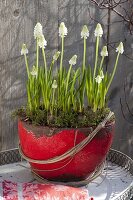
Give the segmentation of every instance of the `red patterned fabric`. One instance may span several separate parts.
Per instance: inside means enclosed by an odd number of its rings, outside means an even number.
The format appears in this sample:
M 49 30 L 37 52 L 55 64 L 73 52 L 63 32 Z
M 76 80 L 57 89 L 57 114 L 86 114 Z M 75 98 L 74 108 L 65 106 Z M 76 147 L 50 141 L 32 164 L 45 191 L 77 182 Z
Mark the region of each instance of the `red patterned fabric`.
M 89 200 L 88 191 L 85 189 L 81 188 L 77 188 L 59 185 L 47 184 L 42 184 L 24 183 L 16 183 L 9 181 L 4 181 L 2 182 L 3 200 Z

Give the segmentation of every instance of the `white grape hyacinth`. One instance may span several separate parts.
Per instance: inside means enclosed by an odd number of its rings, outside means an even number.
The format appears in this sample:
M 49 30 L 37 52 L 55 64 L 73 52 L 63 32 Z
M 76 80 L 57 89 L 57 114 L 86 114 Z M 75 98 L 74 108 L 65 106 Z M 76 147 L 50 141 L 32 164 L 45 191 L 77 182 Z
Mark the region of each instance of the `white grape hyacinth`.
M 36 39 L 40 37 L 43 33 L 42 29 L 42 25 L 38 22 L 34 28 L 34 38 Z
M 59 57 L 61 52 L 59 51 L 55 52 L 55 54 L 53 56 L 53 60 L 56 61 L 57 61 L 57 60 Z
M 34 65 L 31 72 L 30 72 L 32 76 L 36 76 L 36 78 L 38 74 L 37 69 Z
M 52 89 L 56 89 L 57 87 L 57 82 L 58 81 L 54 80 L 52 85 Z
M 67 32 L 67 27 L 66 27 L 64 22 L 61 22 L 59 29 L 59 36 L 61 37 L 65 37 L 67 35 L 68 31 Z
M 94 32 L 95 37 L 102 37 L 103 33 L 103 31 L 102 27 L 100 23 L 98 23 Z
M 28 50 L 26 44 L 23 44 L 22 47 L 21 51 L 21 55 L 25 55 L 28 54 Z
M 84 25 L 81 32 L 81 38 L 87 39 L 89 36 L 89 31 L 87 26 L 85 25 Z
M 41 34 L 39 38 L 38 36 L 38 46 L 41 48 L 45 48 L 47 46 L 47 42 L 43 34 L 42 35 Z
M 77 55 L 75 55 L 69 60 L 69 64 L 72 65 L 76 65 L 77 59 Z
M 99 74 L 95 79 L 98 84 L 100 84 L 102 80 L 102 78 Z
M 103 57 L 104 57 L 108 56 L 108 53 L 107 46 L 105 46 L 102 48 L 101 55 Z
M 100 72 L 100 76 L 103 80 L 104 78 L 104 74 L 102 69 Z
M 119 45 L 116 49 L 116 53 L 117 52 L 121 54 L 125 53 L 124 52 L 124 47 L 122 42 L 121 41 Z

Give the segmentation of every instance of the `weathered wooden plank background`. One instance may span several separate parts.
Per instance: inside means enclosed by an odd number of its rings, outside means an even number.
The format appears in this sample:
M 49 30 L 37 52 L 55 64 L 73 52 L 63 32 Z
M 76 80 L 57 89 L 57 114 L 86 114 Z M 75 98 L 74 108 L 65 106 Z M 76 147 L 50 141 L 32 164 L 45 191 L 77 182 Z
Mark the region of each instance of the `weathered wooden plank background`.
M 65 54 L 66 56 L 66 60 L 70 58 L 73 54 L 77 54 L 79 58 L 78 61 L 80 63 L 82 55 L 83 45 L 80 36 L 81 27 L 85 24 L 88 24 L 90 28 L 90 37 L 88 41 L 89 48 L 87 50 L 88 60 L 92 60 L 94 55 L 94 36 L 93 36 L 95 21 L 90 18 L 90 14 L 97 20 L 104 23 L 105 33 L 107 28 L 107 17 L 102 18 L 106 13 L 106 11 L 102 11 L 102 13 L 87 0 L 31 0 L 1 0 L 0 3 L 0 150 L 10 149 L 16 147 L 18 143 L 17 130 L 17 121 L 15 121 L 11 118 L 11 114 L 14 109 L 25 103 L 26 97 L 25 84 L 26 76 L 23 58 L 20 55 L 21 46 L 23 42 L 27 44 L 30 54 L 30 60 L 31 67 L 34 62 L 35 45 L 33 35 L 33 29 L 37 21 L 42 22 L 44 29 L 44 33 L 48 42 L 47 53 L 47 58 L 54 54 L 52 52 L 60 47 L 60 42 L 58 36 L 58 26 L 61 21 L 65 22 L 68 28 L 69 34 L 66 38 L 65 42 L 66 48 Z M 116 115 L 116 132 L 113 146 L 117 149 L 122 151 L 131 156 L 133 156 L 133 125 L 126 122 L 122 116 L 120 104 L 120 96 L 124 100 L 123 84 L 127 76 L 127 82 L 128 82 L 126 87 L 127 91 L 127 97 L 131 110 L 133 109 L 133 70 L 132 66 L 133 62 L 124 56 L 122 56 L 120 60 L 116 76 L 110 91 L 110 100 L 109 104 Z M 127 35 L 125 43 L 126 50 L 129 55 L 133 57 L 133 52 L 131 48 L 133 40 L 133 38 L 123 24 L 120 25 L 114 24 L 111 30 L 111 41 L 120 41 Z M 114 62 L 114 53 L 111 51 L 110 59 L 108 69 L 111 70 Z M 127 117 L 128 111 L 124 102 L 124 110 Z M 117 20 L 116 16 L 112 16 L 112 20 Z M 129 118 L 132 122 L 133 120 L 131 116 Z M 65 60 L 64 63 L 68 64 Z M 104 39 L 102 43 L 105 43 Z

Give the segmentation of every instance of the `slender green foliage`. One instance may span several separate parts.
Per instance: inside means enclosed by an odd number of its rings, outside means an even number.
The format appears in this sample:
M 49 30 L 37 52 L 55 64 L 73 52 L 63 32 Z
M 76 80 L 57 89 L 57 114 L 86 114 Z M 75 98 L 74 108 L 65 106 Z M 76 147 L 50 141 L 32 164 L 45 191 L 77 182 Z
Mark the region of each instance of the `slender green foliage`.
M 103 32 L 101 25 L 97 25 L 95 32 L 96 42 L 96 50 L 94 64 L 94 68 L 88 64 L 86 59 L 87 51 L 86 41 L 89 36 L 89 31 L 87 27 L 88 26 L 84 26 L 81 33 L 81 38 L 83 38 L 83 42 L 84 46 L 82 67 L 75 68 L 74 66 L 77 62 L 77 55 L 74 55 L 69 61 L 69 65 L 68 69 L 63 66 L 64 50 L 64 45 L 65 37 L 67 34 L 67 29 L 62 21 L 59 30 L 59 35 L 61 38 L 61 54 L 59 51 L 55 53 L 52 60 L 50 65 L 48 67 L 45 52 L 45 48 L 47 45 L 47 41 L 46 41 L 42 32 L 42 27 L 40 23 L 37 24 L 34 30 L 34 36 L 36 40 L 36 65 L 30 70 L 27 57 L 28 49 L 24 43 L 22 47 L 21 54 L 24 55 L 27 73 L 28 78 L 26 87 L 27 89 L 27 104 L 28 112 L 34 113 L 39 110 L 43 110 L 49 115 L 56 117 L 59 111 L 69 114 L 73 112 L 76 113 L 83 113 L 84 109 L 90 108 L 93 112 L 97 112 L 97 111 L 106 107 L 107 100 L 106 96 L 115 74 L 117 67 L 120 54 L 124 51 L 122 42 L 117 48 L 117 54 L 116 61 L 114 65 L 113 72 L 109 76 L 108 72 L 104 73 L 104 60 L 105 56 L 108 56 L 107 48 L 108 47 L 104 46 L 101 52 L 101 60 L 99 64 L 99 53 L 100 37 L 102 36 Z M 60 65 L 58 69 L 55 74 L 55 68 L 56 62 L 60 57 Z M 39 63 L 40 59 L 39 58 L 41 55 L 43 58 L 43 65 L 45 66 L 40 67 Z M 85 99 L 87 99 L 88 104 L 85 107 Z M 40 47 L 41 51 L 38 51 Z

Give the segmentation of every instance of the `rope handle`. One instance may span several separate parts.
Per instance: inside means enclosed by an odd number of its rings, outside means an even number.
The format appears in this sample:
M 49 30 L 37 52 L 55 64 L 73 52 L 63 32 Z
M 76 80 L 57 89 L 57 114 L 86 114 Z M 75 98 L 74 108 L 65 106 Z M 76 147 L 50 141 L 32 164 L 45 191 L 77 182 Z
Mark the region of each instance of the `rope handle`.
M 23 152 L 21 148 L 21 146 L 19 143 L 19 152 L 23 158 L 29 162 L 41 164 L 50 164 L 58 162 L 63 160 L 69 157 L 72 157 L 73 156 L 83 149 L 96 135 L 103 127 L 105 127 L 106 124 L 109 120 L 114 114 L 114 113 L 110 111 L 109 113 L 101 123 L 99 123 L 99 124 L 85 139 L 75 146 L 73 147 L 69 150 L 63 154 L 59 156 L 54 157 L 46 160 L 38 160 L 32 159 L 26 156 Z M 78 131 L 77 129 L 75 134 L 77 134 L 77 130 Z
M 43 177 L 42 177 L 36 173 L 36 172 L 32 170 L 31 172 L 32 172 L 35 179 L 39 182 L 45 184 L 52 184 L 61 185 L 70 186 L 79 187 L 84 186 L 88 184 L 96 178 L 101 174 L 105 166 L 105 162 L 101 163 L 98 167 L 97 165 L 97 168 L 94 170 L 95 171 L 90 174 L 89 175 L 85 180 L 77 181 L 69 181 L 65 182 L 61 181 L 53 181 L 46 179 Z

